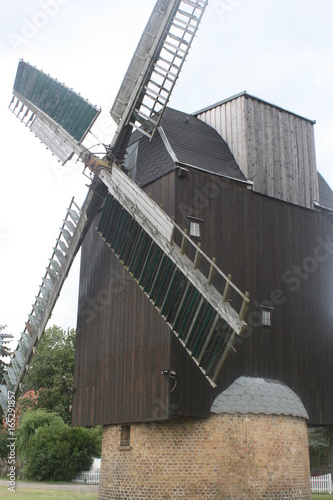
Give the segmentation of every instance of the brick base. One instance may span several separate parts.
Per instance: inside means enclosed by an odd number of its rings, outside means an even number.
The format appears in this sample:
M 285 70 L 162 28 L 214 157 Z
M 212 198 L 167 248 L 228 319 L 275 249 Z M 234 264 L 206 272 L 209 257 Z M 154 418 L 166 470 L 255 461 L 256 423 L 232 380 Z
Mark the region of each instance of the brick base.
M 131 425 L 130 438 L 130 447 L 120 448 L 121 425 L 104 427 L 103 437 L 101 479 L 99 490 L 99 500 L 155 500 L 230 499 L 234 500 L 285 499 L 311 499 L 307 426 L 303 419 L 283 416 L 251 415 L 213 415 L 208 419 L 188 419 L 169 421 L 162 423 L 148 423 Z

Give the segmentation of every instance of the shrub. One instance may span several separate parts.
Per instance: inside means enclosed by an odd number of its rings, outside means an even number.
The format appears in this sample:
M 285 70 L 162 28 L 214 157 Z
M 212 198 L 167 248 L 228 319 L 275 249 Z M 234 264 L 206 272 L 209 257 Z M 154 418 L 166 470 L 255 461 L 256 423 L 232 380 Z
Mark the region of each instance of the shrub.
M 95 456 L 100 456 L 101 434 L 98 429 L 72 428 L 63 422 L 58 415 L 42 410 L 25 413 L 17 432 L 18 442 L 18 450 L 25 459 L 23 472 L 25 478 L 43 481 L 71 481 L 80 471 L 89 469 Z

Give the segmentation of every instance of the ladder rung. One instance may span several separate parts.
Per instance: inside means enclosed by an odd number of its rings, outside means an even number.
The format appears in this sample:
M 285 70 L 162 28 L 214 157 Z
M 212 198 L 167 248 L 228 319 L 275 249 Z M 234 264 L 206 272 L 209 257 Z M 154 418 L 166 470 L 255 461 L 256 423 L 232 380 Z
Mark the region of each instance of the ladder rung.
M 181 44 L 183 44 L 187 46 L 190 45 L 188 44 L 190 43 L 185 40 L 173 34 L 169 31 L 168 33 L 168 37 L 169 36 L 173 39 L 177 41 Z
M 159 57 L 158 61 L 161 61 L 167 64 L 171 67 L 173 67 L 177 69 L 178 70 L 181 68 L 176 64 L 173 62 L 169 61 L 166 59 L 162 57 Z
M 157 70 L 156 71 L 157 66 L 157 65 L 154 67 L 153 74 L 156 74 L 160 76 L 166 80 L 167 80 L 173 83 L 174 81 L 175 80 L 171 78 L 162 73 Z M 168 92 L 170 92 L 169 89 Z
M 192 36 L 196 33 L 197 29 L 192 25 L 180 19 L 174 18 L 172 25 L 174 27 L 179 30 L 183 31 L 184 34 L 189 34 Z M 194 29 L 189 29 L 189 28 L 193 28 Z
M 159 84 L 154 81 L 155 80 L 150 79 L 150 80 L 147 85 L 147 86 L 151 86 L 149 85 L 151 84 L 160 89 L 161 92 L 165 92 L 169 97 L 170 91 L 170 90 L 165 87 L 164 86 Z
M 177 14 L 179 14 L 194 20 L 194 21 L 199 22 L 199 18 L 195 15 L 180 9 L 178 9 Z
M 156 106 L 158 104 L 163 107 L 166 103 L 165 101 L 167 100 L 166 98 L 164 102 L 160 101 L 157 97 L 150 95 L 151 94 L 146 91 L 146 95 L 144 96 L 153 101 L 154 101 L 154 105 L 149 109 L 154 110 Z
M 192 0 L 182 0 L 182 3 L 184 3 L 193 7 L 195 9 L 199 8 L 197 9 L 203 10 L 205 7 L 206 1 L 204 1 L 200 2 L 204 5 L 200 5 L 199 3 Z
M 170 53 L 175 55 L 179 52 L 182 52 L 183 54 L 183 59 L 187 52 L 187 49 L 184 49 L 171 43 L 170 41 L 166 40 L 165 40 L 163 45 L 163 49 L 167 50 Z M 175 50 L 168 49 L 165 47 L 166 45 L 170 47 Z
M 145 89 L 147 93 L 148 97 L 153 98 L 153 96 L 149 96 L 150 93 L 154 95 L 154 98 L 156 97 L 160 98 L 164 100 L 164 104 L 167 100 L 167 97 L 165 97 L 158 92 L 157 92 L 152 89 L 147 85 L 146 87 L 145 85 Z M 149 91 L 149 94 L 148 93 Z

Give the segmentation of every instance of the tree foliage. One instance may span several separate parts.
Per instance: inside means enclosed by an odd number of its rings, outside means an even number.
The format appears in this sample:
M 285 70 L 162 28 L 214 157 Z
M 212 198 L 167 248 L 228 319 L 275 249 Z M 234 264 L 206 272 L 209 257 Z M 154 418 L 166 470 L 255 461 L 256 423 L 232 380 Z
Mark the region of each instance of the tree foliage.
M 24 414 L 17 432 L 17 448 L 20 456 L 25 458 L 23 473 L 27 479 L 45 481 L 69 481 L 83 470 L 89 470 L 94 457 L 100 456 L 101 444 L 101 429 L 72 428 L 63 422 L 57 414 L 40 409 Z
M 316 474 L 321 473 L 319 474 L 327 473 L 329 469 L 329 441 L 330 443 L 329 428 L 327 427 L 317 427 L 308 429 L 309 446 L 310 460 L 311 472 Z
M 8 451 L 8 446 L 7 448 L 8 442 L 8 434 L 6 429 L 2 428 L 1 430 L 0 428 L 0 459 L 4 460 L 7 459 Z
M 46 409 L 55 412 L 60 415 L 66 423 L 70 423 L 73 388 L 75 348 L 75 329 L 65 331 L 56 325 L 46 330 L 39 343 L 37 351 L 32 360 L 30 371 L 25 381 L 25 391 L 33 389 L 38 394 L 37 399 L 31 402 L 27 399 L 20 402 L 21 410 L 40 408 Z

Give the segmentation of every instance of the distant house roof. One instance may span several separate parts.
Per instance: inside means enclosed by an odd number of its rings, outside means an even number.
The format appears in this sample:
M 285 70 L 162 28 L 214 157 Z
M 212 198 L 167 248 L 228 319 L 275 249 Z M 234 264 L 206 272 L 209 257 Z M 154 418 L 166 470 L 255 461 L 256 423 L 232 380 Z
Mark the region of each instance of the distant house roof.
M 279 381 L 260 378 L 240 377 L 227 389 L 216 398 L 211 408 L 212 413 L 220 414 L 224 413 L 233 414 L 237 413 L 244 414 L 289 415 L 306 419 L 309 418 L 306 410 L 300 398 L 289 388 Z
M 130 141 L 131 145 L 140 138 L 138 154 L 136 177 L 136 182 L 145 185 L 168 173 L 176 168 L 177 164 L 190 166 L 241 181 L 246 181 L 245 177 L 238 166 L 227 144 L 217 132 L 211 127 L 192 115 L 181 112 L 171 108 L 166 108 L 160 123 L 161 130 L 156 132 L 151 144 L 147 137 L 143 136 L 139 130 L 133 133 Z

